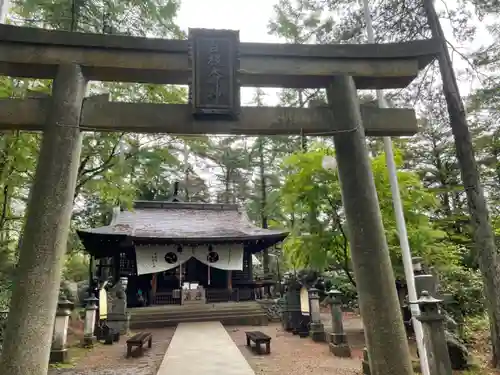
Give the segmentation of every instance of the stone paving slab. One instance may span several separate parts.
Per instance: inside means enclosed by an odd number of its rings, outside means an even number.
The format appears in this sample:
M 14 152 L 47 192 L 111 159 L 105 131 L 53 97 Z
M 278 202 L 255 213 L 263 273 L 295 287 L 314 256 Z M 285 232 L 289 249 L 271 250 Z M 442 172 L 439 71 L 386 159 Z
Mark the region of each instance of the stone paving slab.
M 182 323 L 178 325 L 173 338 L 157 374 L 160 375 L 256 375 L 238 348 L 220 322 L 201 322 L 199 323 Z
M 151 370 L 147 369 L 124 367 L 123 368 L 105 369 L 89 369 L 85 370 L 65 369 L 51 369 L 49 372 L 50 375 L 152 375 Z

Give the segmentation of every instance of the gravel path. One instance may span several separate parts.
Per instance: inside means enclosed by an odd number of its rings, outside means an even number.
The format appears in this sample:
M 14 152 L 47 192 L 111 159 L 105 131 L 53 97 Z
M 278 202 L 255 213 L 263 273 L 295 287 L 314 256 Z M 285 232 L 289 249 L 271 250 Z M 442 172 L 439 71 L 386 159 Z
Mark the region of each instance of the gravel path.
M 166 328 L 149 330 L 153 336 L 153 344 L 152 349 L 146 349 L 143 357 L 137 358 L 125 358 L 126 350 L 126 338 L 122 337 L 119 342 L 109 346 L 105 345 L 99 344 L 91 350 L 76 348 L 70 349 L 72 361 L 72 365 L 64 365 L 58 368 L 54 367 L 49 369 L 48 375 L 156 375 L 158 369 L 169 345 L 176 328 Z
M 330 354 L 328 345 L 324 343 L 316 343 L 307 337 L 303 339 L 283 331 L 280 324 L 272 324 L 268 326 L 258 327 L 226 327 L 229 333 L 257 375 L 301 375 L 305 374 L 324 375 L 354 375 L 361 374 L 361 365 L 362 347 L 352 347 L 353 359 L 347 359 L 337 358 Z M 251 330 L 256 328 L 272 337 L 270 355 L 257 355 L 246 348 L 245 331 Z

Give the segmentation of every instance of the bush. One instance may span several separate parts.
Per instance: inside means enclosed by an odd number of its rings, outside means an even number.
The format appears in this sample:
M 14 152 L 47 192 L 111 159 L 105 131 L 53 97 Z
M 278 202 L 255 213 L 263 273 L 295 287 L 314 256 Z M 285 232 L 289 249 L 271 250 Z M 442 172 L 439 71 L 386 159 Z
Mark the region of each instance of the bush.
M 325 292 L 327 292 L 333 288 L 339 290 L 342 294 L 341 298 L 343 306 L 350 308 L 358 308 L 358 298 L 356 289 L 344 273 L 336 272 L 335 274 L 329 275 L 324 275 L 325 285 Z
M 80 253 L 74 253 L 68 255 L 63 272 L 63 279 L 75 282 L 79 282 L 88 279 L 89 271 L 89 263 L 88 258 L 84 255 Z
M 480 271 L 458 266 L 454 266 L 440 273 L 440 292 L 447 293 L 452 295 L 454 303 L 447 305 L 445 308 L 459 324 L 463 324 L 466 317 L 482 317 L 485 313 L 485 300 L 483 290 L 483 283 Z
M 11 283 L 7 281 L 0 281 L 0 312 L 8 310 L 10 302 L 11 290 Z

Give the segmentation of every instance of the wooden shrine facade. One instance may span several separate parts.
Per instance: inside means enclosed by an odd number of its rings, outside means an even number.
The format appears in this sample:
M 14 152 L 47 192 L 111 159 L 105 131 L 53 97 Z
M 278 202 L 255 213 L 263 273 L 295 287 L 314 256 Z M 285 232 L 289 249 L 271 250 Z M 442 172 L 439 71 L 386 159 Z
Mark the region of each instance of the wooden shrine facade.
M 100 279 L 129 277 L 127 290 L 129 306 L 136 306 L 164 304 L 178 304 L 189 302 L 194 290 L 202 290 L 202 299 L 207 302 L 241 301 L 253 299 L 255 286 L 252 270 L 252 255 L 281 242 L 287 236 L 287 232 L 259 228 L 251 224 L 245 213 L 235 205 L 167 202 L 136 201 L 132 211 L 116 211 L 110 225 L 98 228 L 77 231 L 86 250 L 96 260 L 96 278 Z M 232 250 L 232 259 L 225 259 L 223 253 Z

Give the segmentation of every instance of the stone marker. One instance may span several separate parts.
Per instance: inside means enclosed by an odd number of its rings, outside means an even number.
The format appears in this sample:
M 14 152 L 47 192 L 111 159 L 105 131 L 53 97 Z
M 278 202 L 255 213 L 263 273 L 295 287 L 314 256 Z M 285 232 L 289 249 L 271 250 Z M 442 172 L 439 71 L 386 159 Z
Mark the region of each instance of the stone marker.
M 309 333 L 311 338 L 316 342 L 325 342 L 325 332 L 324 327 L 321 321 L 318 289 L 314 288 L 309 288 L 308 292 L 310 304 L 310 318 L 311 320 Z
M 347 337 L 344 331 L 343 324 L 343 318 L 341 306 L 341 302 L 340 297 L 342 294 L 341 292 L 335 289 L 331 289 L 328 293 L 330 301 L 330 307 L 332 322 L 332 332 L 330 335 L 330 351 L 334 356 L 341 357 L 351 357 L 351 351 L 347 341 Z

